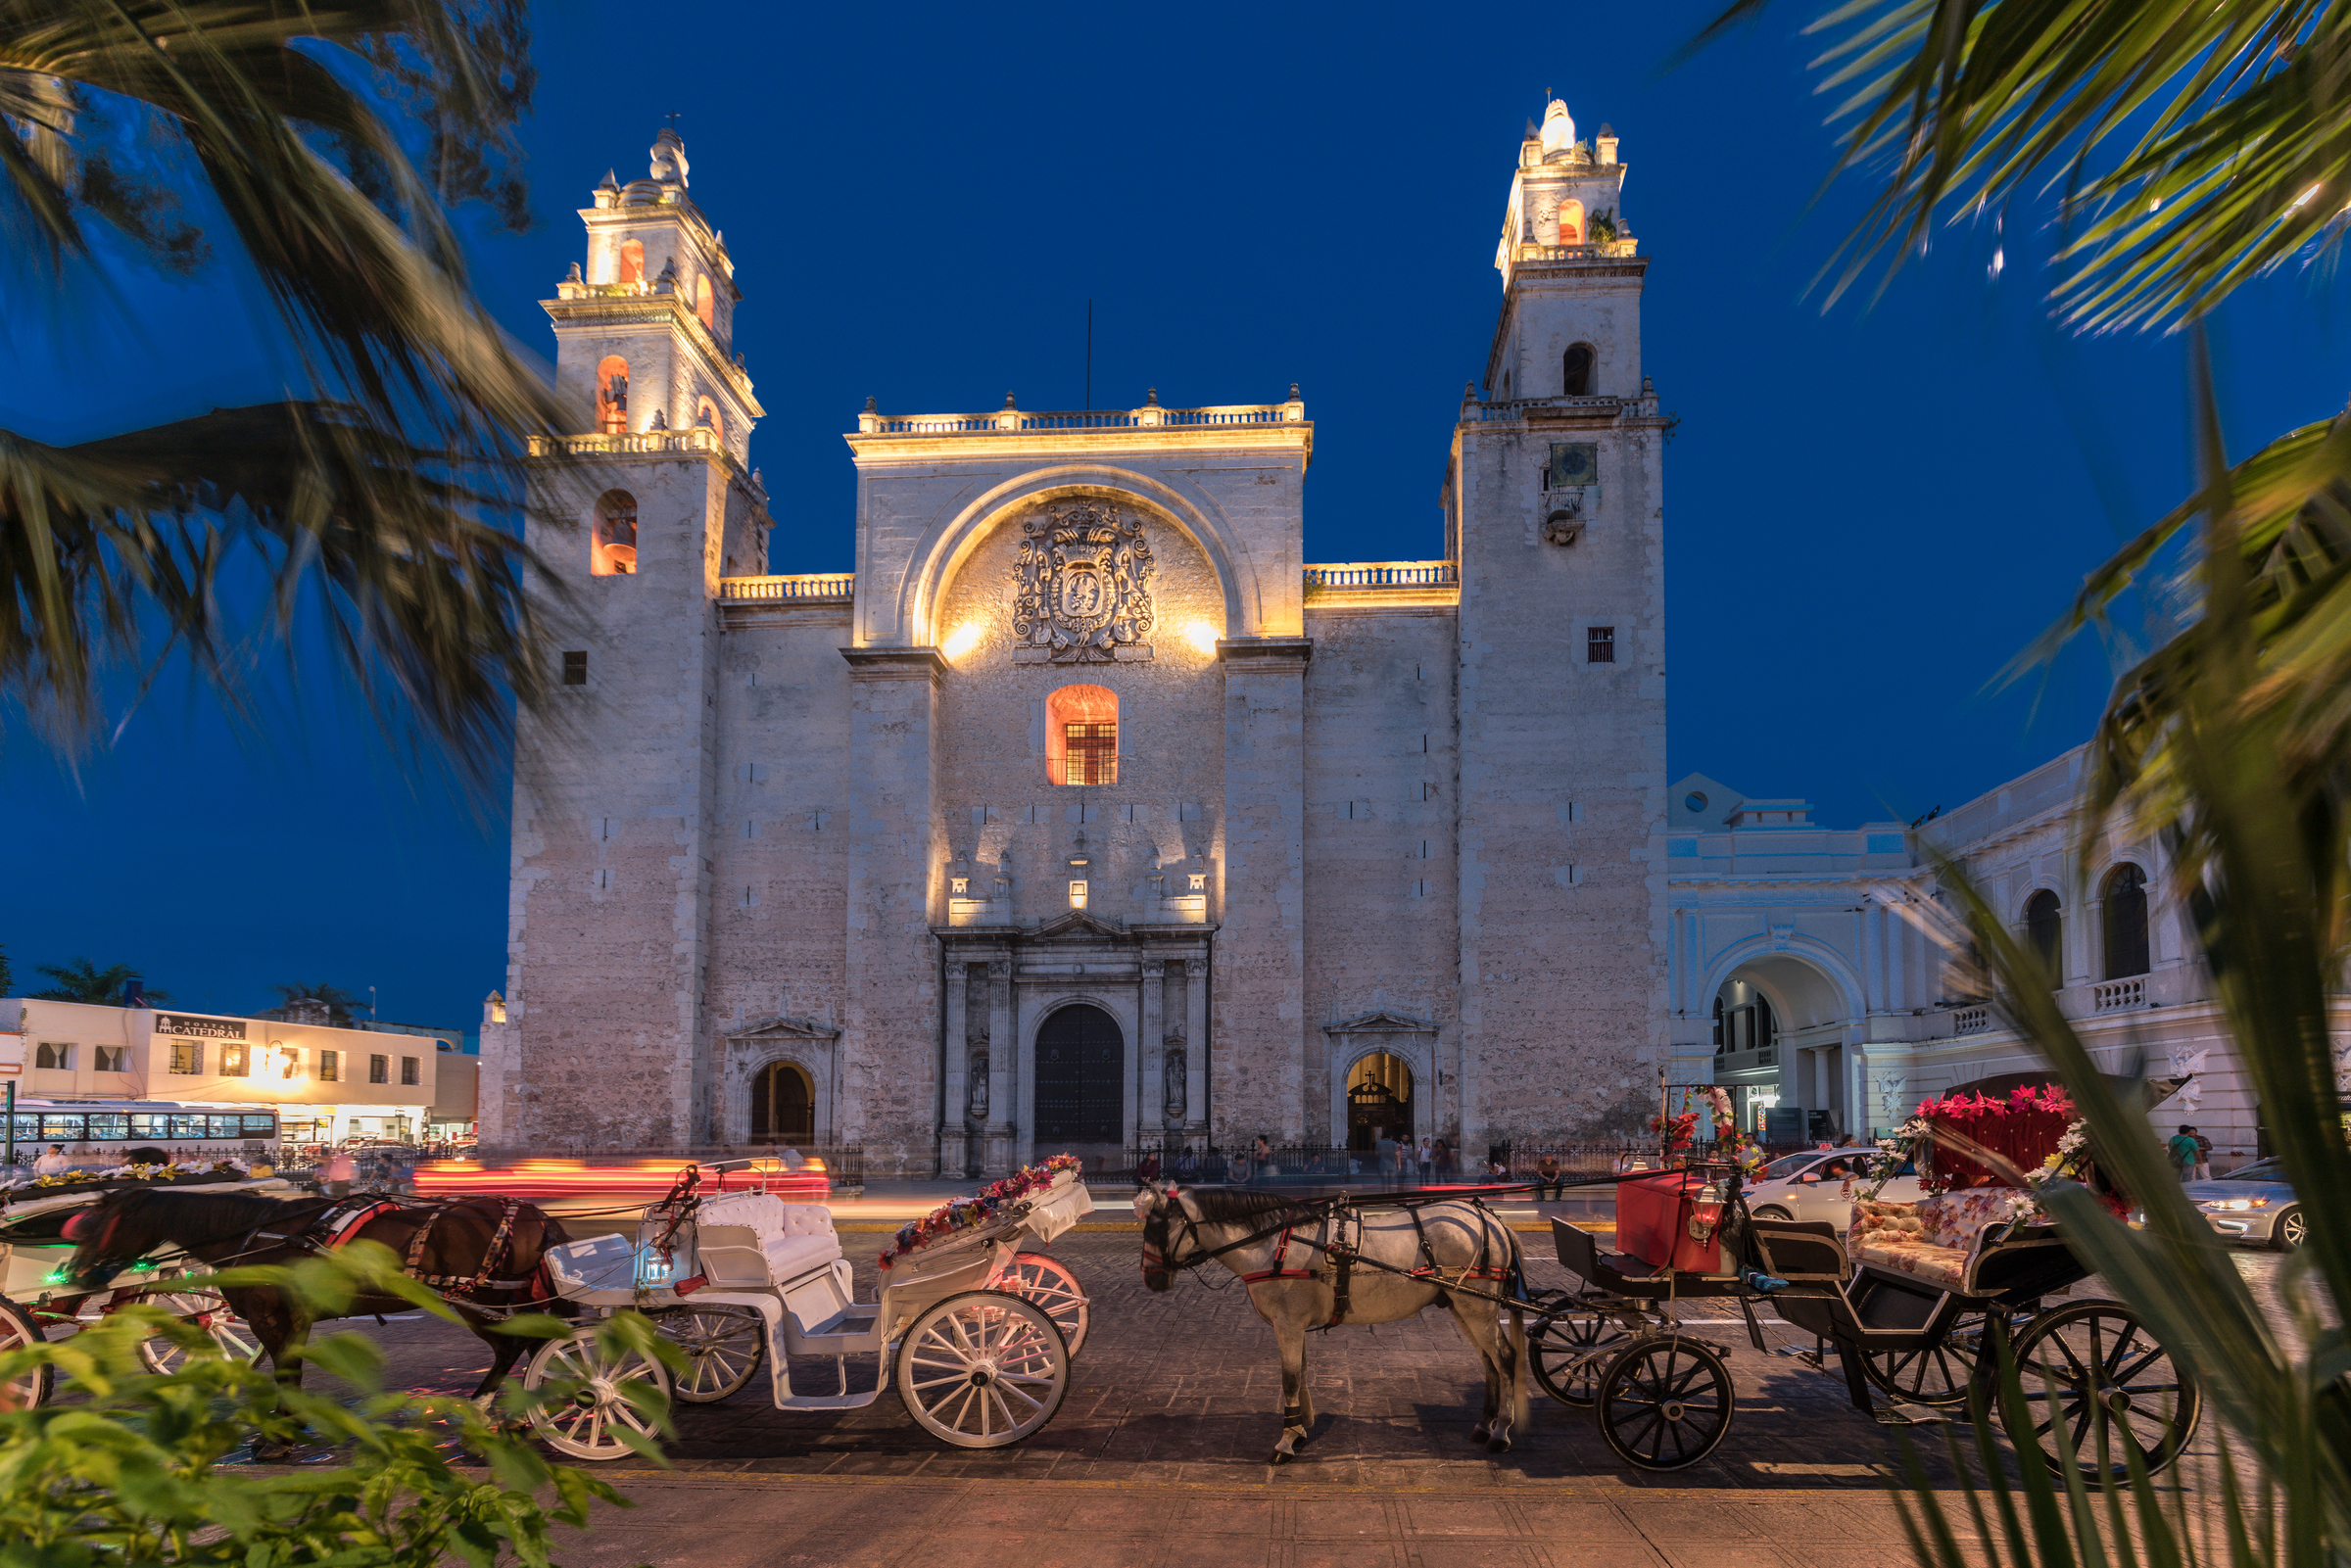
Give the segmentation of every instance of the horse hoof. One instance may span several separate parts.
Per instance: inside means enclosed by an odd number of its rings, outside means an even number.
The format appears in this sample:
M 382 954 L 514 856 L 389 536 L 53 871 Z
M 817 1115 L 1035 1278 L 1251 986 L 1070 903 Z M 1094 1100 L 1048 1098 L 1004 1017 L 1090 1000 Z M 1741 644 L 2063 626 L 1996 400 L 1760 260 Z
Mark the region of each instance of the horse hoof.
M 1502 1453 L 1510 1451 L 1511 1448 L 1511 1442 L 1507 1437 L 1496 1437 L 1487 1442 L 1485 1446 L 1488 1452 L 1493 1453 Z
M 1473 1443 L 1484 1444 L 1489 1438 L 1489 1428 L 1482 1424 L 1473 1428 L 1471 1434 Z
M 1271 1453 L 1268 1462 L 1273 1465 L 1278 1465 L 1288 1462 L 1295 1456 L 1291 1453 L 1278 1449 Z

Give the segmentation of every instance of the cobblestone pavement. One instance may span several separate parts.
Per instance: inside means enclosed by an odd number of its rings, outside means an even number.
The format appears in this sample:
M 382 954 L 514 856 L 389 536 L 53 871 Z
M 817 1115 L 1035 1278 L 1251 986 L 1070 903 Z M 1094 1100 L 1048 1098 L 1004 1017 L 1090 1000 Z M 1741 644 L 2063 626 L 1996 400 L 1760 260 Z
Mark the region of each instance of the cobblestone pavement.
M 603 1469 L 640 1507 L 609 1513 L 562 1553 L 573 1568 L 660 1564 L 960 1562 L 965 1558 L 1169 1568 L 1207 1562 L 1303 1568 L 1325 1561 L 1433 1568 L 1456 1560 L 1582 1568 L 1667 1564 L 1729 1550 L 1760 1568 L 1830 1568 L 1909 1560 L 1889 1482 L 1901 1472 L 1900 1437 L 1851 1410 L 1841 1379 L 1751 1347 L 1734 1309 L 1697 1303 L 1683 1314 L 1696 1332 L 1727 1348 L 1740 1401 L 1731 1433 L 1707 1462 L 1671 1475 L 1629 1470 L 1603 1442 L 1590 1418 L 1535 1393 L 1533 1429 L 1509 1455 L 1488 1455 L 1468 1438 L 1483 1395 L 1475 1356 L 1440 1310 L 1400 1325 L 1348 1326 L 1310 1342 L 1309 1368 L 1320 1419 L 1299 1462 L 1268 1466 L 1280 1400 L 1272 1338 L 1235 1281 L 1220 1291 L 1188 1278 L 1166 1296 L 1142 1288 L 1134 1230 L 1073 1231 L 1052 1247 L 1093 1296 L 1092 1327 L 1056 1421 L 1020 1448 L 977 1452 L 940 1448 L 907 1417 L 893 1393 L 861 1411 L 786 1413 L 770 1406 L 764 1374 L 725 1404 L 678 1407 L 671 1473 L 631 1465 Z M 426 1319 L 356 1324 L 385 1345 L 392 1383 L 439 1393 L 469 1390 L 487 1362 L 472 1337 Z M 1533 1287 L 1567 1285 L 1542 1235 L 1525 1234 Z M 850 1236 L 861 1297 L 871 1297 L 880 1236 Z M 1932 1477 L 1951 1483 L 1939 1428 L 1916 1429 Z M 1766 1341 L 1809 1348 L 1810 1337 L 1766 1318 Z M 2243 1254 L 2241 1266 L 2263 1287 L 2276 1268 L 2267 1255 Z M 834 1367 L 827 1359 L 794 1369 L 829 1391 Z M 851 1388 L 872 1387 L 872 1357 L 850 1360 Z

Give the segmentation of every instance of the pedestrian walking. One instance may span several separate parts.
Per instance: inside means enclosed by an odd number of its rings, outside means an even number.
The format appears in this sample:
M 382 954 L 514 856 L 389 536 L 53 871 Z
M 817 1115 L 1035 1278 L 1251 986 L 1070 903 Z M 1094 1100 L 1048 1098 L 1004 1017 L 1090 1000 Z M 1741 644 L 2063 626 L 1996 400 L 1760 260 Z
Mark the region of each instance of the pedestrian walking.
M 2199 1152 L 2194 1168 L 2194 1179 L 2201 1181 L 2212 1179 L 2210 1160 L 2213 1145 L 2210 1139 L 2201 1134 L 2198 1128 L 2191 1126 L 2187 1129 L 2197 1143 Z
M 1374 1155 L 1374 1171 L 1383 1183 L 1393 1183 L 1398 1169 L 1398 1147 L 1396 1141 L 1388 1136 L 1386 1127 L 1378 1127 L 1373 1130 L 1375 1134 Z
M 2183 1123 L 2176 1135 L 2167 1142 L 2167 1155 L 2183 1182 L 2195 1179 L 2195 1168 L 2201 1152 L 2192 1127 Z

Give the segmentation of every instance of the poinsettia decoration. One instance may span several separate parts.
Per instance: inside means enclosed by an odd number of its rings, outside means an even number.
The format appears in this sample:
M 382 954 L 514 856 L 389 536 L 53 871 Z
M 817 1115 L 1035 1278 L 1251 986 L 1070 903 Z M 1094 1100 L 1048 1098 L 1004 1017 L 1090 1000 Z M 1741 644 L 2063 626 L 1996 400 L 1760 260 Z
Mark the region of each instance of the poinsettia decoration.
M 887 1271 L 894 1259 L 946 1236 L 995 1223 L 1012 1205 L 1051 1187 L 1062 1173 L 1082 1170 L 1082 1161 L 1066 1153 L 1052 1156 L 1037 1165 L 1028 1166 L 989 1185 L 973 1198 L 957 1197 L 917 1220 L 909 1221 L 898 1229 L 890 1246 L 878 1255 L 878 1266 Z

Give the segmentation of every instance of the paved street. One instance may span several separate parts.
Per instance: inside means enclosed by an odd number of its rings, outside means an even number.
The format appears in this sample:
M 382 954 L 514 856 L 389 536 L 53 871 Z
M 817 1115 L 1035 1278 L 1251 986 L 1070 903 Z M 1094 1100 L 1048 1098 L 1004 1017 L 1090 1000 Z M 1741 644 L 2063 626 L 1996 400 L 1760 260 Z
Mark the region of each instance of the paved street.
M 1741 1399 L 1731 1435 L 1708 1462 L 1669 1476 L 1624 1468 L 1585 1417 L 1537 1395 L 1534 1431 L 1512 1453 L 1491 1457 L 1468 1440 L 1481 1390 L 1474 1357 L 1443 1315 L 1319 1336 L 1309 1350 L 1319 1427 L 1300 1462 L 1267 1466 L 1280 1398 L 1271 1339 L 1236 1284 L 1218 1291 L 1190 1279 L 1163 1297 L 1142 1288 L 1131 1230 L 1074 1231 L 1053 1247 L 1094 1295 L 1094 1326 L 1056 1422 L 1019 1449 L 974 1452 L 937 1447 L 905 1417 L 894 1394 L 850 1413 L 776 1412 L 761 1379 L 726 1404 L 679 1408 L 674 1474 L 634 1466 L 606 1470 L 642 1507 L 609 1516 L 564 1554 L 573 1565 L 944 1562 L 988 1557 L 1033 1563 L 1396 1563 L 1663 1564 L 1729 1548 L 1758 1564 L 1830 1568 L 1908 1559 L 1887 1482 L 1899 1465 L 1898 1438 L 1850 1410 L 1841 1381 L 1751 1347 L 1735 1315 L 1700 1308 L 1688 1315 L 1728 1349 Z M 422 1389 L 462 1391 L 484 1364 L 472 1341 L 435 1323 L 363 1326 L 387 1345 L 394 1377 Z M 878 1236 L 849 1236 L 862 1295 L 872 1290 Z M 1567 1282 L 1528 1235 L 1536 1286 Z M 852 1363 L 852 1386 L 871 1386 L 871 1360 Z M 2248 1274 L 2274 1271 L 2266 1255 L 2244 1255 Z M 1928 1427 L 1921 1447 L 1940 1453 L 1941 1432 Z M 802 1369 L 831 1385 L 828 1360 Z

